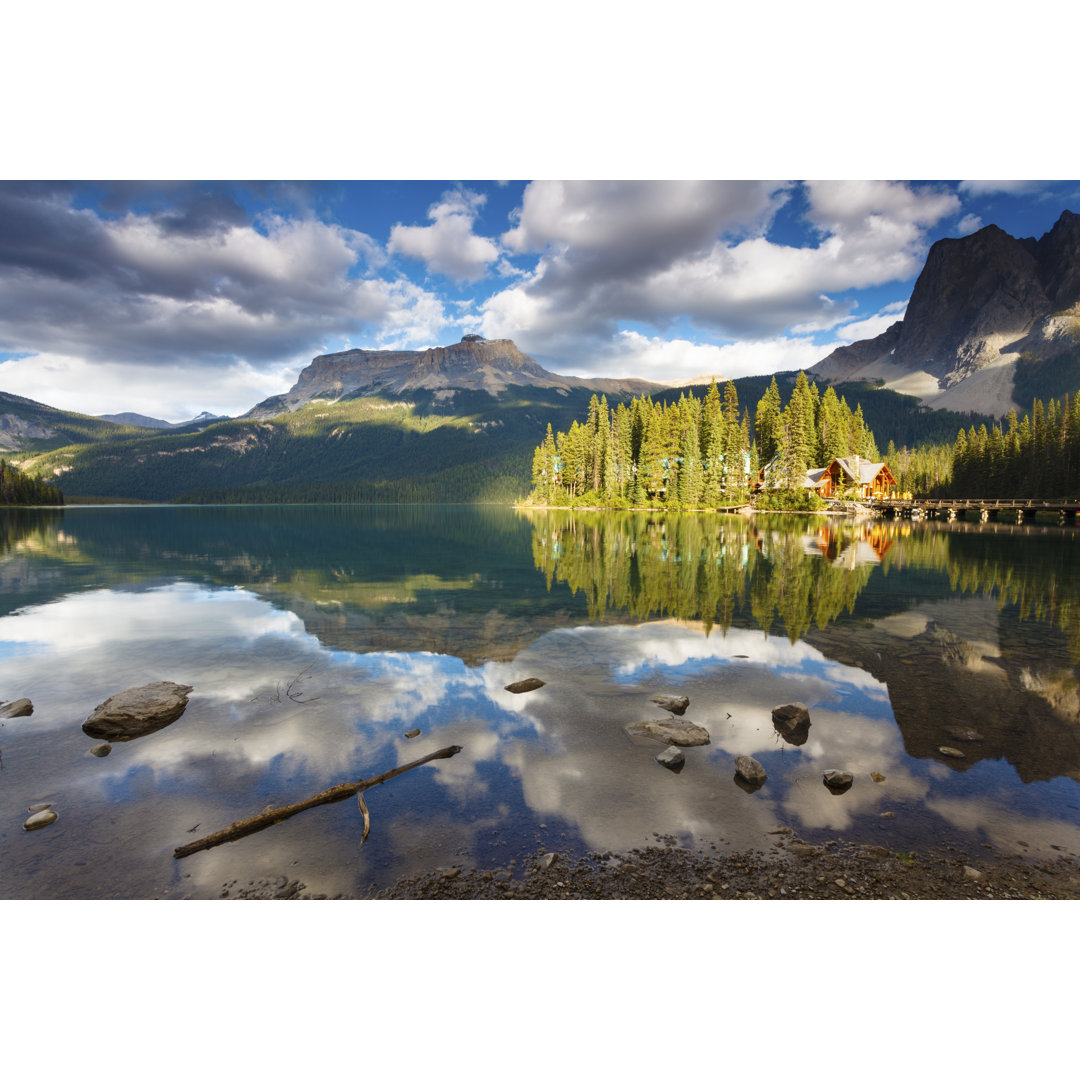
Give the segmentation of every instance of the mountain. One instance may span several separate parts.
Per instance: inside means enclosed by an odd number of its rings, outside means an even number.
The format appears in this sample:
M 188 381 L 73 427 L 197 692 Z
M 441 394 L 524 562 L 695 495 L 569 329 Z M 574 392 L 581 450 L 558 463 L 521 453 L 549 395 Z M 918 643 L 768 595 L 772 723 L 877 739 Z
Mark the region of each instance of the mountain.
M 649 393 L 660 385 L 639 379 L 586 379 L 550 373 L 508 339 L 489 340 L 471 333 L 455 344 L 419 351 L 380 351 L 357 349 L 317 357 L 301 372 L 295 385 L 285 394 L 266 399 L 244 414 L 244 419 L 257 419 L 290 412 L 313 400 L 340 400 L 351 396 L 402 395 L 417 390 L 431 390 L 449 400 L 457 390 L 479 390 L 495 395 L 511 387 L 534 387 L 567 391 L 581 390 L 610 395 Z
M 1048 380 L 1080 388 L 1080 216 L 1067 210 L 1044 237 L 1016 239 L 992 224 L 964 238 L 940 240 L 931 247 L 903 318 L 877 337 L 839 348 L 808 371 L 809 377 L 826 381 L 875 380 L 899 392 L 912 394 L 931 407 L 1003 415 L 1014 406 L 1022 411 Z M 1017 363 L 1026 362 L 1019 380 Z
M 131 412 L 116 414 L 101 414 L 98 418 L 115 423 L 149 429 L 167 429 L 173 426 L 170 422 Z
M 123 425 L 149 429 L 175 429 L 198 424 L 205 424 L 230 419 L 224 415 L 216 415 L 205 411 L 190 420 L 175 423 L 131 412 L 115 414 L 100 415 L 100 419 Z
M 303 370 L 291 391 L 260 403 L 242 417 L 159 429 L 115 428 L 116 436 L 41 446 L 26 438 L 22 465 L 30 476 L 58 480 L 68 498 L 81 496 L 194 501 L 253 501 L 432 502 L 509 501 L 528 493 L 533 451 L 548 429 L 565 430 L 586 415 L 592 395 L 606 395 L 611 406 L 639 394 L 663 391 L 663 386 L 642 380 L 584 379 L 550 373 L 508 340 L 490 341 L 471 334 L 455 345 L 415 352 L 356 350 L 317 357 Z
M 140 433 L 140 429 L 98 417 L 64 411 L 17 395 L 0 392 L 0 451 L 6 452 L 30 450 L 38 452 L 72 444 L 81 444 L 107 440 L 129 438 Z

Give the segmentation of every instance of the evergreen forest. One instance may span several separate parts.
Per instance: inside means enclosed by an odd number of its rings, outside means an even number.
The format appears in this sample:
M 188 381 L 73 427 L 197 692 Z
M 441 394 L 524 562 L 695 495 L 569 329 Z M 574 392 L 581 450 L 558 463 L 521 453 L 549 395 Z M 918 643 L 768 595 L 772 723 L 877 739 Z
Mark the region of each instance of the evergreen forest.
M 63 505 L 63 493 L 59 488 L 43 480 L 25 476 L 20 470 L 0 458 L 0 505 L 47 505 Z
M 760 507 L 778 509 L 815 509 L 824 503 L 803 484 L 807 469 L 828 465 L 834 458 L 856 455 L 872 461 L 880 460 L 874 435 L 865 422 L 860 404 L 853 410 L 831 385 L 823 393 L 800 372 L 785 405 L 774 377 L 751 414 L 740 406 L 736 384 L 728 380 L 722 394 L 714 379 L 703 398 L 683 391 L 675 402 L 640 396 L 611 410 L 605 397 L 592 397 L 584 422 L 574 421 L 567 432 L 550 429 L 533 454 L 531 503 L 535 505 L 683 509 L 730 507 L 747 504 L 761 468 L 765 469 L 765 490 L 756 500 Z

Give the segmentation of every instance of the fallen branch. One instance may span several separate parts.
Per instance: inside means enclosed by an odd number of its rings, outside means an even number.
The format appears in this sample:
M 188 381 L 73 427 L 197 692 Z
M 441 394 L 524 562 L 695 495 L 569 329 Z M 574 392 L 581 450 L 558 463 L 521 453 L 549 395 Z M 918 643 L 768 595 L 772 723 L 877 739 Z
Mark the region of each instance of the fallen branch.
M 357 796 L 359 808 L 363 816 L 363 829 L 361 843 L 365 843 L 368 837 L 370 829 L 370 815 L 362 792 L 358 792 Z
M 391 770 L 371 779 L 337 785 L 300 802 L 278 808 L 273 808 L 245 820 L 236 822 L 224 829 L 174 850 L 174 858 L 179 859 L 200 851 L 239 839 L 276 824 L 308 809 L 321 805 L 342 801 L 356 795 L 361 796 L 361 811 L 366 809 L 361 793 L 367 789 L 381 784 L 414 768 L 433 760 L 452 757 L 461 751 L 462 747 L 456 745 L 441 749 L 400 767 Z M 369 816 L 365 814 L 364 838 L 366 838 L 370 822 Z

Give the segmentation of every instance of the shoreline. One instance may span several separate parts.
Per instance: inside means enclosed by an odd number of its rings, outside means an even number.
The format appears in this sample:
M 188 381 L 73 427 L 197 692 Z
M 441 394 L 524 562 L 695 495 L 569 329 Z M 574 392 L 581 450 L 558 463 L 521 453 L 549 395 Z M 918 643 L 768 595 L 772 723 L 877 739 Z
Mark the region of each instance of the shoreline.
M 392 886 L 360 896 L 311 895 L 301 880 L 250 881 L 245 888 L 224 887 L 220 899 L 516 900 L 1068 900 L 1080 899 L 1080 857 L 1066 852 L 1054 859 L 998 853 L 981 844 L 978 852 L 943 843 L 940 851 L 902 853 L 877 845 L 831 840 L 819 845 L 806 844 L 788 828 L 773 830 L 771 847 L 724 854 L 680 848 L 674 836 L 658 837 L 659 845 L 624 853 L 594 852 L 581 856 L 545 850 L 501 867 L 485 869 L 454 863 L 398 881 Z

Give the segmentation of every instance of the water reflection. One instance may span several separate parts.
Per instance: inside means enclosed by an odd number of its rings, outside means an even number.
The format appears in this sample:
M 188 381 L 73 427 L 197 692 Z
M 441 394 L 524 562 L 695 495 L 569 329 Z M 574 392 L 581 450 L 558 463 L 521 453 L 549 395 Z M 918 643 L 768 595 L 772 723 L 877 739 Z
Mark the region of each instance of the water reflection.
M 1080 727 L 1072 629 L 1076 589 L 1074 532 L 1000 534 L 807 519 L 741 519 L 710 516 L 438 514 L 431 520 L 372 512 L 320 516 L 307 507 L 295 514 L 161 512 L 138 532 L 138 512 L 65 512 L 7 522 L 0 579 L 11 585 L 0 621 L 0 697 L 32 697 L 35 713 L 0 727 L 3 896 L 212 896 L 231 880 L 298 875 L 313 892 L 355 894 L 438 864 L 500 865 L 540 846 L 622 851 L 670 833 L 686 844 L 738 848 L 769 844 L 769 831 L 785 824 L 812 838 L 840 834 L 905 850 L 957 835 L 1018 850 L 1079 850 Z M 175 863 L 171 849 L 264 808 L 394 767 L 454 742 L 466 750 L 368 793 L 373 839 L 361 849 L 355 806 L 325 806 L 245 840 Z M 98 703 L 119 690 L 158 679 L 194 686 L 187 712 L 171 727 L 94 759 L 80 725 Z M 689 719 L 709 730 L 709 745 L 691 748 L 678 775 L 653 762 L 662 745 L 627 735 L 627 724 L 656 716 L 657 693 L 687 694 Z M 813 720 L 803 742 L 785 740 L 772 724 L 773 707 L 805 701 Z M 770 779 L 752 794 L 733 783 L 733 760 L 742 753 L 761 760 Z M 23 833 L 26 806 L 54 801 L 61 819 L 41 832 Z M 982 740 L 957 743 L 965 758 L 943 757 L 949 728 L 976 729 Z M 820 781 L 830 767 L 854 773 L 852 789 L 834 797 Z M 503 687 L 528 676 L 546 681 L 538 691 L 514 696 Z

